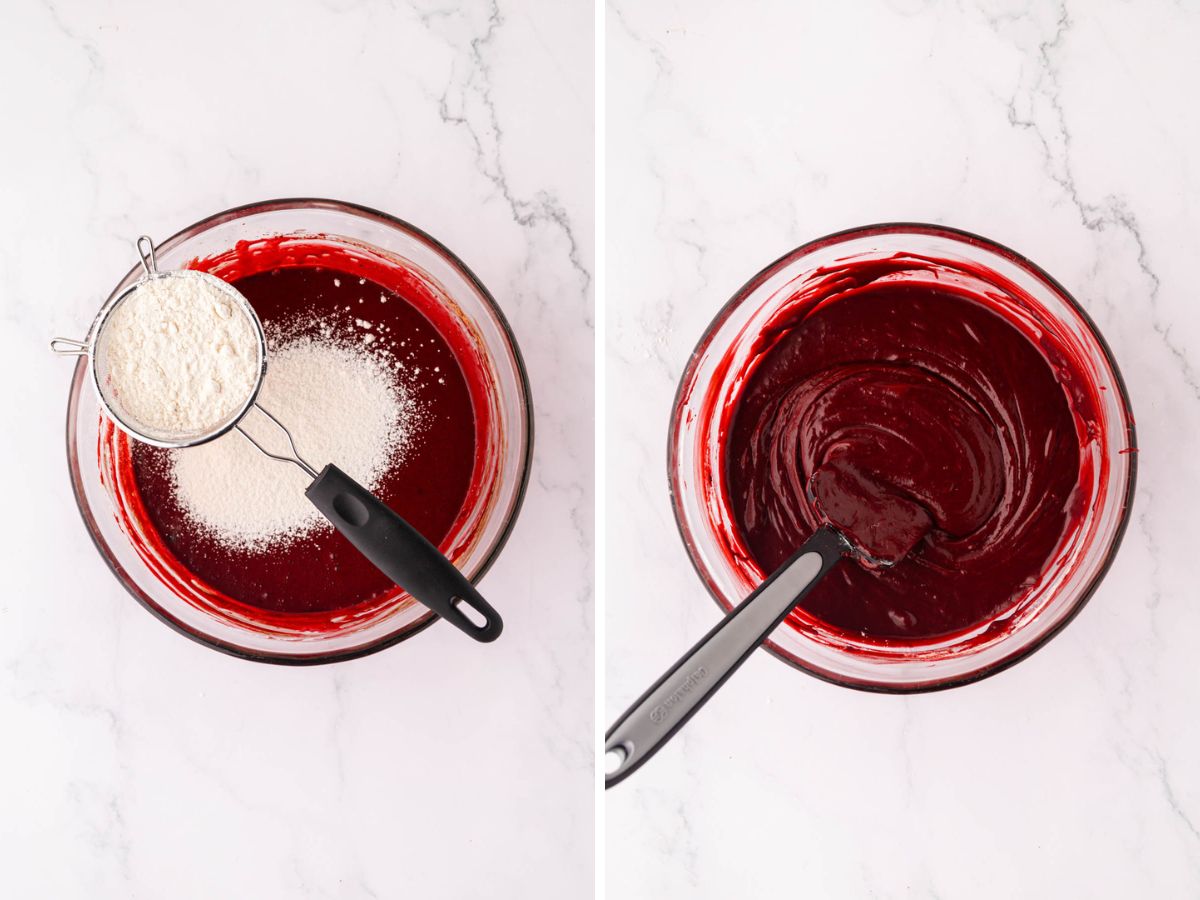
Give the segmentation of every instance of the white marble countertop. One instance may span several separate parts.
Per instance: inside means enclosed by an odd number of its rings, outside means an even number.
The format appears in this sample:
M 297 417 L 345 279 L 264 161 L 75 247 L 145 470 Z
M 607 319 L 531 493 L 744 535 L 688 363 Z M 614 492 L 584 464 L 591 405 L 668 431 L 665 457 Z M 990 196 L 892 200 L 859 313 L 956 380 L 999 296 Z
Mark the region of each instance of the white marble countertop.
M 591 526 L 592 522 L 593 13 L 590 4 L 503 0 L 499 7 L 411 2 L 213 2 L 200 5 L 18 0 L 1 11 L 0 142 L 0 361 L 9 407 L 0 458 L 9 475 L 0 530 L 0 894 L 13 898 L 589 897 L 593 875 Z M 363 203 L 417 223 L 457 252 L 497 297 L 516 332 L 533 380 L 537 436 L 531 486 L 515 533 L 482 586 L 507 619 L 502 641 L 480 648 L 443 625 L 375 656 L 334 666 L 294 669 L 248 663 L 214 653 L 170 631 L 141 609 L 110 575 L 79 520 L 67 480 L 62 424 L 71 365 L 47 351 L 51 334 L 79 335 L 132 260 L 131 240 L 142 232 L 163 236 L 230 205 L 283 196 L 322 196 Z
M 932 2 L 647 4 L 610 0 L 607 27 L 607 664 L 606 711 L 609 722 L 718 617 L 691 567 L 671 517 L 664 466 L 667 419 L 675 387 L 692 347 L 718 308 L 753 272 L 804 241 L 850 226 L 897 219 L 943 223 L 981 233 L 1023 252 L 1056 276 L 1086 306 L 1111 344 L 1132 394 L 1141 450 L 1134 518 L 1114 566 L 1086 609 L 1061 635 L 1022 664 L 973 686 L 918 697 L 877 696 L 829 686 L 759 652 L 658 757 L 605 797 L 607 895 L 621 898 L 838 897 L 1194 897 L 1200 895 L 1200 593 L 1189 567 L 1200 544 L 1200 471 L 1191 456 L 1200 440 L 1200 317 L 1195 276 L 1200 224 L 1200 105 L 1195 102 L 1200 8 L 1170 2 Z

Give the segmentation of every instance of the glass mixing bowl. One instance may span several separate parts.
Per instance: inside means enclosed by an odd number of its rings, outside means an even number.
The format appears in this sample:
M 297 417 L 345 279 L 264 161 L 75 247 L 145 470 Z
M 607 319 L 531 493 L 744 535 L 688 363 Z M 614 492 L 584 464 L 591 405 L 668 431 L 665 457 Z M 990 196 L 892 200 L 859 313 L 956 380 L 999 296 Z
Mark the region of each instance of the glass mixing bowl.
M 482 577 L 505 544 L 524 496 L 531 456 L 532 418 L 526 370 L 511 330 L 491 295 L 459 259 L 433 238 L 401 220 L 364 207 L 320 199 L 291 199 L 257 203 L 216 214 L 163 241 L 157 248 L 158 266 L 164 271 L 232 250 L 240 244 L 283 235 L 314 236 L 416 271 L 443 299 L 459 341 L 491 377 L 484 397 L 472 398 L 488 412 L 487 434 L 476 434 L 482 453 L 465 506 L 440 548 L 473 582 Z M 250 659 L 281 663 L 316 663 L 348 659 L 381 649 L 423 630 L 438 617 L 403 592 L 339 616 L 326 616 L 318 629 L 311 614 L 246 614 L 207 602 L 204 593 L 168 585 L 155 574 L 156 561 L 139 538 L 122 527 L 113 478 L 104 476 L 116 444 L 89 382 L 87 361 L 81 357 L 75 368 L 68 402 L 66 435 L 70 477 L 81 515 L 102 557 L 129 592 L 157 617 L 180 632 L 218 650 Z M 135 283 L 142 270 L 136 267 L 114 288 L 113 296 Z
M 1080 375 L 1099 410 L 1100 427 L 1085 458 L 1081 488 L 1089 493 L 1087 513 L 1075 532 L 1066 536 L 1038 583 L 1028 588 L 1011 608 L 963 633 L 922 642 L 872 641 L 838 631 L 798 609 L 765 643 L 771 653 L 804 671 L 839 684 L 869 690 L 903 692 L 943 688 L 983 678 L 1023 658 L 1056 634 L 1084 605 L 1108 569 L 1125 529 L 1135 483 L 1136 459 L 1133 419 L 1123 381 L 1106 343 L 1079 304 L 1046 273 L 1016 253 L 983 238 L 949 228 L 915 224 L 887 224 L 849 230 L 802 246 L 755 275 L 719 312 L 694 350 L 679 386 L 670 421 L 668 472 L 677 525 L 697 572 L 722 609 L 728 611 L 771 574 L 760 569 L 742 539 L 729 503 L 722 453 L 724 418 L 749 374 L 756 341 L 776 315 L 820 268 L 847 259 L 871 260 L 905 254 L 931 257 L 981 272 L 990 293 L 1024 295 L 1023 305 L 1006 309 L 1030 333 L 1046 336 L 1075 351 L 1071 355 L 1086 362 Z

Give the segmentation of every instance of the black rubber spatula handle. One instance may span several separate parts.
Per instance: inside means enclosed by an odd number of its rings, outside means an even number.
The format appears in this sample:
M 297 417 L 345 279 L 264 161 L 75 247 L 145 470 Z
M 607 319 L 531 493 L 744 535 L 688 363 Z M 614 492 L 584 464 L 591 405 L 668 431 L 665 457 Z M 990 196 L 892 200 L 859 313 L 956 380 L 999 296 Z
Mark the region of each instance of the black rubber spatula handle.
M 494 608 L 488 604 L 464 575 L 413 527 L 376 497 L 335 466 L 327 465 L 307 489 L 306 495 L 316 508 L 373 564 L 418 601 L 479 642 L 494 641 L 502 632 L 502 620 Z M 458 608 L 461 603 L 469 606 L 483 618 L 483 625 L 476 624 Z

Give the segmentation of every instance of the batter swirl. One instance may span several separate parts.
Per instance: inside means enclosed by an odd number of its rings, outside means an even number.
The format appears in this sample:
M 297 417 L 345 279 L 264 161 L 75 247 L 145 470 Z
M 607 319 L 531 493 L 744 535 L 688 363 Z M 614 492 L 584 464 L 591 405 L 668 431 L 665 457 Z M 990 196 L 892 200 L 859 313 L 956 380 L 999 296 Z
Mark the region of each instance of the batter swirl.
M 1064 362 L 963 288 L 928 277 L 894 277 L 894 267 L 883 266 L 831 278 L 828 294 L 813 298 L 759 340 L 759 357 L 737 401 L 725 449 L 730 501 L 746 544 L 764 571 L 773 571 L 823 522 L 831 521 L 871 555 L 896 565 L 884 569 L 845 559 L 810 595 L 804 608 L 836 628 L 874 638 L 923 640 L 967 629 L 1007 609 L 1041 576 L 1063 537 L 1082 515 L 1075 500 L 1088 413 L 1059 381 Z

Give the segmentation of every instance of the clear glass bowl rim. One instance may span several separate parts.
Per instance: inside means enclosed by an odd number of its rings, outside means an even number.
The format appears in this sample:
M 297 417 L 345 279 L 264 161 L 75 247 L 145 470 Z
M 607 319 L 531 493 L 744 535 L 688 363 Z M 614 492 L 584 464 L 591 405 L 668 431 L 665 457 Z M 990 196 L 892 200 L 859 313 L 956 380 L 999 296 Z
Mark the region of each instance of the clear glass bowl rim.
M 995 241 L 963 229 L 938 224 L 898 221 L 851 227 L 811 240 L 783 254 L 745 282 L 714 316 L 690 353 L 672 402 L 667 439 L 667 475 L 673 518 L 694 570 L 723 615 L 731 610 L 706 574 L 695 552 L 677 495 L 675 441 L 686 392 L 701 357 L 727 318 L 759 285 L 782 268 L 811 253 L 836 244 L 871 236 L 916 233 L 977 245 L 1026 270 L 1059 295 L 1089 329 L 1113 375 L 1123 415 L 1128 447 L 1137 448 L 1135 422 L 1126 383 L 1109 345 L 1090 315 L 1060 282 L 1027 257 Z M 998 673 L 1026 659 L 1056 636 L 1081 612 L 1104 579 L 1125 537 L 1135 492 L 1139 453 L 1128 453 L 1128 476 L 1121 502 L 1122 508 L 1115 532 L 1095 573 L 1067 613 L 1051 628 L 1019 652 L 960 677 L 910 685 L 884 684 L 842 678 L 810 666 L 776 648 L 769 640 L 762 645 L 768 653 L 797 670 L 828 683 L 872 693 L 897 694 L 929 693 L 970 684 Z
M 292 197 L 247 203 L 212 214 L 178 231 L 155 245 L 168 248 L 214 226 L 245 216 L 295 209 L 319 209 L 366 218 L 403 231 L 441 255 L 473 285 L 491 311 L 511 350 L 522 393 L 521 409 L 524 422 L 523 458 L 519 465 L 519 482 L 510 510 L 490 551 L 471 580 L 475 584 L 487 573 L 508 542 L 525 499 L 533 457 L 534 426 L 533 403 L 527 368 L 514 332 L 494 296 L 463 261 L 440 241 L 420 228 L 394 215 L 361 204 L 324 198 Z M 260 653 L 193 630 L 163 613 L 124 572 L 103 543 L 84 496 L 77 456 L 73 451 L 74 400 L 81 367 L 88 367 L 87 359 L 80 358 L 72 375 L 65 425 L 66 449 L 73 496 L 89 537 L 112 574 L 143 608 L 174 631 L 204 646 L 241 659 L 285 666 L 310 666 L 351 660 L 369 655 L 395 645 L 424 631 L 441 617 L 431 612 L 394 633 L 348 650 L 293 656 Z

